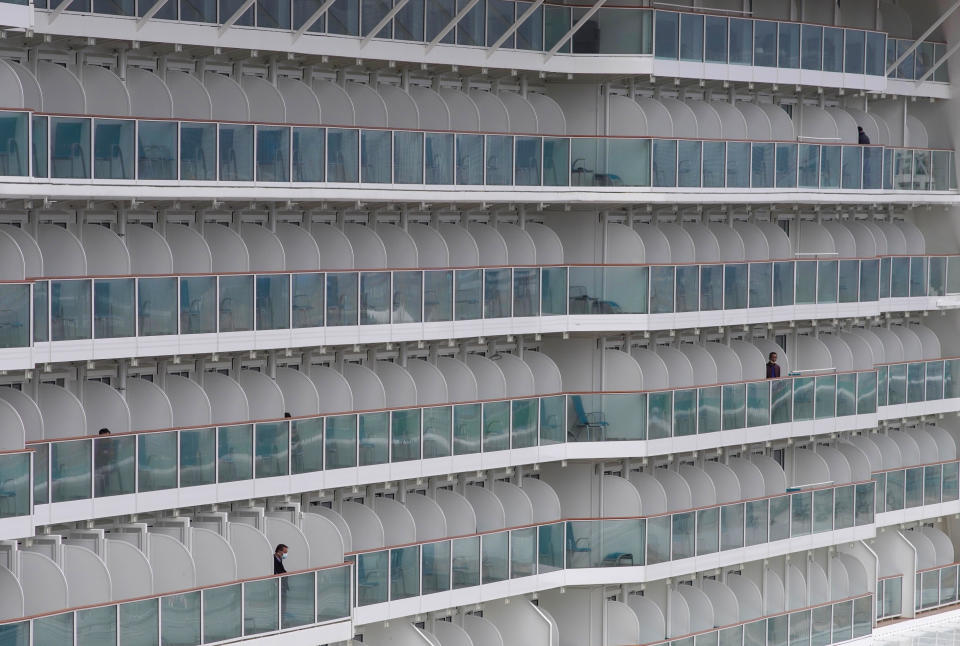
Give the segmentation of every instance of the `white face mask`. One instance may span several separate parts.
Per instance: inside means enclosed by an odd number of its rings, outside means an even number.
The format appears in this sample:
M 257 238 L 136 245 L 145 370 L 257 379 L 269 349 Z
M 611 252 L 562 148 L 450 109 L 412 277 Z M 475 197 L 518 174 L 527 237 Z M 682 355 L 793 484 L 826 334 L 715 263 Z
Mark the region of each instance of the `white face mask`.
M 282 560 L 286 560 L 287 559 L 287 555 L 285 552 L 281 557 Z

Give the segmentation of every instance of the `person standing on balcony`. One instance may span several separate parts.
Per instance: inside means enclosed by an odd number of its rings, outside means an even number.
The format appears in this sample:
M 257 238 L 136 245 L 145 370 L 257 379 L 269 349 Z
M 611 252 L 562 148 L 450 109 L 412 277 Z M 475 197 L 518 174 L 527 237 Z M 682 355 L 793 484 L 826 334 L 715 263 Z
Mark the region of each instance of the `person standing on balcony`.
M 288 552 L 288 546 L 281 543 L 276 546 L 273 563 L 274 569 L 274 575 L 285 574 L 286 570 L 283 564 L 283 560 L 285 559 Z
M 780 378 L 781 374 L 780 367 L 777 363 L 778 356 L 776 352 L 771 352 L 768 357 L 768 361 L 766 364 L 766 379 L 773 379 Z
M 870 145 L 871 143 L 869 136 L 867 135 L 862 127 L 858 126 L 858 144 L 863 145 Z

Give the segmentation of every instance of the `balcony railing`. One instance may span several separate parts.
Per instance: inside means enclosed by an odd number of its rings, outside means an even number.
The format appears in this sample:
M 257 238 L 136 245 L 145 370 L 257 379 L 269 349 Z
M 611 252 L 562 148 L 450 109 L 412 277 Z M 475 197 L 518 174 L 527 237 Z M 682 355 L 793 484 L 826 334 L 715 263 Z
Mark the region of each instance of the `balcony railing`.
M 347 557 L 355 562 L 357 601 L 359 607 L 497 582 L 555 570 L 652 565 L 873 523 L 874 483 L 868 482 L 832 487 L 820 488 L 649 517 L 566 520 L 357 553 Z
M 878 376 L 878 389 L 877 406 L 889 406 L 915 403 L 960 397 L 960 360 L 949 358 L 948 359 L 881 365 L 877 366 Z
M 953 604 L 958 601 L 958 563 L 918 571 L 916 575 L 915 596 L 915 608 L 917 612 L 930 610 Z
M 902 615 L 902 594 L 903 574 L 877 578 L 876 606 L 877 610 L 877 619 L 882 620 L 897 617 Z
M 659 139 L 647 137 L 563 137 L 237 123 L 165 121 L 45 115 L 26 112 L 0 111 L 0 125 L 9 135 L 8 153 L 0 157 L 0 175 L 57 179 L 223 182 L 233 185 L 254 182 L 275 185 L 348 185 L 569 187 L 574 186 L 609 187 L 944 191 L 957 188 L 953 151 L 943 150 L 766 141 Z
M 253 636 L 262 636 L 302 627 L 348 620 L 352 618 L 351 565 L 342 565 L 293 573 L 280 577 L 266 577 L 133 600 L 91 606 L 19 620 L 0 623 L 0 644 L 7 646 L 83 646 L 90 644 L 129 646 L 220 643 Z
M 889 74 L 889 78 L 912 80 L 919 80 L 925 76 L 930 69 L 946 55 L 947 47 L 946 43 L 932 42 L 923 42 L 909 55 Z M 915 41 L 911 39 L 898 39 L 888 38 L 886 42 L 887 61 L 885 65 L 890 66 L 913 45 Z M 946 64 L 941 64 L 928 80 L 945 83 L 950 82 Z
M 960 476 L 960 462 L 953 460 L 945 462 L 874 472 L 873 479 L 877 486 L 877 504 L 876 513 L 890 512 L 953 501 L 960 499 L 958 480 Z
M 860 259 L 793 260 L 680 265 L 562 266 L 278 273 L 274 274 L 42 279 L 0 285 L 0 348 L 24 348 L 36 342 L 325 328 L 329 330 L 353 326 L 471 321 L 491 319 L 610 314 L 675 314 L 792 306 L 873 303 L 886 299 L 937 296 L 960 292 L 960 256 L 916 256 Z M 910 308 L 901 302 L 897 311 Z
M 46 504 L 332 470 L 528 448 L 572 442 L 656 440 L 798 422 L 831 419 L 876 413 L 876 370 L 715 385 L 665 391 L 564 394 L 539 397 L 386 410 L 185 429 L 141 432 L 99 437 L 30 442 L 28 446 L 34 453 L 32 490 L 22 472 L 25 466 L 23 453 L 0 454 L 0 465 L 8 461 L 17 477 L 10 480 L 6 516 L 26 515 L 31 504 Z

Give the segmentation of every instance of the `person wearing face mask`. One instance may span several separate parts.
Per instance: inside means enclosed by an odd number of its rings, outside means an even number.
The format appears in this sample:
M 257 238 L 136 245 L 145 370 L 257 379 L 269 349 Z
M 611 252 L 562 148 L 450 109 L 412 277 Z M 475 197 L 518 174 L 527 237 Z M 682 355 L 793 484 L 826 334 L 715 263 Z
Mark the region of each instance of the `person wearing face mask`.
M 285 574 L 286 570 L 283 564 L 283 560 L 287 558 L 288 547 L 284 544 L 278 544 L 275 549 L 273 567 L 274 565 L 274 575 Z

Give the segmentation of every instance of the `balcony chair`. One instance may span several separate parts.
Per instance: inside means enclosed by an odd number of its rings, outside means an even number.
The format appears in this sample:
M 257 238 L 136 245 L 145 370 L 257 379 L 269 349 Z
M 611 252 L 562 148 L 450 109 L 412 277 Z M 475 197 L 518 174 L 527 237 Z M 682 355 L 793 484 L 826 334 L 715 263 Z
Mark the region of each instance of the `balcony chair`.
M 570 397 L 573 405 L 576 418 L 572 425 L 572 429 L 579 429 L 568 433 L 569 439 L 573 441 L 604 441 L 609 424 L 605 419 L 605 414 L 601 411 L 587 413 L 584 408 L 582 396 L 574 395 Z M 595 438 L 593 437 L 594 431 L 599 435 Z M 585 440 L 581 437 L 586 434 Z

